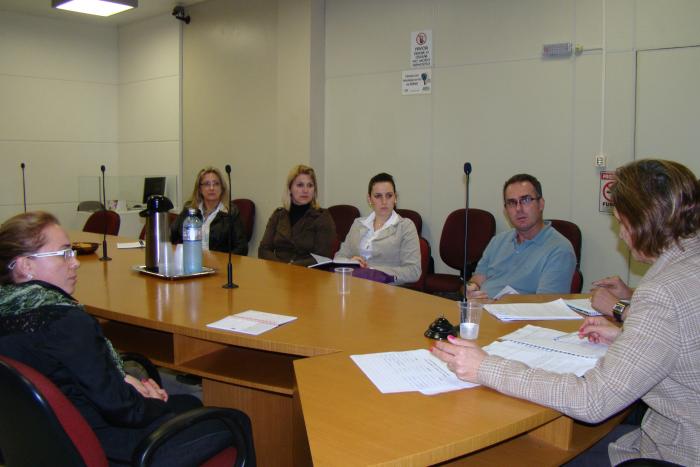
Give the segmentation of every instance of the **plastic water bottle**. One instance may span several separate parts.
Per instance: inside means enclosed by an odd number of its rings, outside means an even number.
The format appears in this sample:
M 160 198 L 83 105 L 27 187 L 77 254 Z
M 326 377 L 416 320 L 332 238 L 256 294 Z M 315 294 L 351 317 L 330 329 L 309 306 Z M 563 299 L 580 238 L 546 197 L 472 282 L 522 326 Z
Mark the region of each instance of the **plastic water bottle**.
M 202 271 L 202 222 L 198 214 L 198 210 L 194 208 L 189 208 L 187 216 L 183 223 L 183 270 L 184 274 L 190 274 L 197 273 Z

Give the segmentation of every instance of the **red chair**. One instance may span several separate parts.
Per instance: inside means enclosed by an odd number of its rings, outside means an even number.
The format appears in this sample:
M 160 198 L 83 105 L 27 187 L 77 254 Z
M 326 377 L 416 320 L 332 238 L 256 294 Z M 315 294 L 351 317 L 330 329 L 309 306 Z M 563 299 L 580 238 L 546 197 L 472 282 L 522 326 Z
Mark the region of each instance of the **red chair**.
M 407 218 L 413 221 L 416 227 L 417 232 L 420 238 L 422 234 L 422 227 L 423 223 L 422 220 L 422 216 L 417 212 L 413 210 L 407 209 L 394 209 L 401 217 Z
M 464 259 L 465 209 L 458 209 L 449 214 L 443 227 L 440 242 L 440 257 L 446 265 L 458 270 L 469 279 L 490 240 L 494 236 L 496 228 L 495 218 L 490 212 L 478 209 L 469 208 L 469 223 L 467 271 L 462 271 Z M 432 273 L 425 278 L 425 291 L 431 293 L 450 293 L 459 292 L 462 281 L 459 275 Z
M 582 241 L 582 234 L 579 227 L 576 224 L 569 221 L 556 219 L 550 219 L 551 225 L 555 229 L 570 241 L 574 250 L 576 257 L 576 266 L 573 275 L 570 289 L 570 293 L 580 293 L 583 285 L 583 277 L 580 268 Z
M 108 462 L 99 440 L 80 413 L 59 389 L 47 378 L 29 366 L 4 356 L 0 356 L 0 411 L 3 415 L 0 419 L 0 444 L 6 465 L 21 467 L 52 465 L 107 467 Z M 244 435 L 233 418 L 228 418 L 229 409 L 209 408 L 200 408 L 186 412 L 166 422 L 142 441 L 134 454 L 132 466 L 146 466 L 161 443 L 189 426 L 204 420 L 215 419 L 222 421 L 233 434 L 236 445 L 225 449 L 206 462 L 205 466 L 245 466 L 247 456 Z
M 349 205 L 336 205 L 328 207 L 328 210 L 335 223 L 338 242 L 344 241 L 354 220 L 360 216 L 360 211 L 355 206 Z
M 119 214 L 114 211 L 104 210 L 100 210 L 92 213 L 87 220 L 83 228 L 83 232 L 90 232 L 99 234 L 118 235 L 120 227 L 120 222 L 121 222 Z
M 231 201 L 235 204 L 239 211 L 246 235 L 248 241 L 249 243 L 252 237 L 255 219 L 255 205 L 252 200 L 248 199 L 238 198 L 240 199 L 234 199 Z

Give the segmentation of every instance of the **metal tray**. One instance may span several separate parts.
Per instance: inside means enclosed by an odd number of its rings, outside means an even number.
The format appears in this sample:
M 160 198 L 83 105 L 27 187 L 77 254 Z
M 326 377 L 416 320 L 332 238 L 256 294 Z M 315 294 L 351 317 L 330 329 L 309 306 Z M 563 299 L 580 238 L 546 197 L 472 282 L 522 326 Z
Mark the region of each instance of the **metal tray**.
M 216 273 L 215 269 L 203 266 L 201 272 L 189 274 L 167 275 L 157 272 L 147 270 L 145 265 L 132 265 L 132 270 L 148 275 L 157 277 L 168 280 L 175 280 L 184 279 L 209 275 Z

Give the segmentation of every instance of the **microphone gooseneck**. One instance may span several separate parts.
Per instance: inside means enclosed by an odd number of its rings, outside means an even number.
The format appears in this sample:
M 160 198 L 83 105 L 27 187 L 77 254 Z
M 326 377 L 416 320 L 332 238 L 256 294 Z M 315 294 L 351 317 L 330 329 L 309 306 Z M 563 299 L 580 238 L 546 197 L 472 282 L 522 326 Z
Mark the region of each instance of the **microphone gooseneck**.
M 26 195 L 25 172 L 25 168 L 26 166 L 24 162 L 23 161 L 20 165 L 21 166 L 22 176 L 22 181 L 23 201 L 24 211 L 26 214 L 27 210 Z
M 464 172 L 466 176 L 466 184 L 465 207 L 465 222 L 464 245 L 464 253 L 462 274 L 463 284 L 463 301 L 466 301 L 467 297 L 467 284 L 468 250 L 468 228 L 469 206 L 469 189 L 470 175 L 472 170 L 472 166 L 470 162 L 466 162 L 464 165 Z
M 232 254 L 231 250 L 233 226 L 232 217 L 233 214 L 232 209 L 232 198 L 231 171 L 231 165 L 226 163 L 225 170 L 227 174 L 229 190 L 228 209 L 230 219 L 228 235 L 228 252 L 227 275 L 227 283 L 221 287 L 228 289 L 238 288 L 237 284 L 233 283 L 232 258 Z
M 98 259 L 101 261 L 111 261 L 111 259 L 107 253 L 107 246 L 106 237 L 108 226 L 108 222 L 106 204 L 105 174 L 106 166 L 101 164 L 100 168 L 101 172 L 102 184 L 102 198 L 103 202 L 102 207 L 104 224 L 103 225 L 103 238 L 102 247 L 103 255 Z

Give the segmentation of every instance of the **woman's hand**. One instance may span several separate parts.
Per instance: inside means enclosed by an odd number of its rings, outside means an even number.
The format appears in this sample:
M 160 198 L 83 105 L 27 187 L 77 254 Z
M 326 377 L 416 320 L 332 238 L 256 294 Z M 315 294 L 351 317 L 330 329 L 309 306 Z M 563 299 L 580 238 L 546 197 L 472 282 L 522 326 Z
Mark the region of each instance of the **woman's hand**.
M 168 398 L 167 392 L 163 389 L 152 379 L 145 379 L 140 381 L 132 376 L 130 375 L 126 375 L 125 382 L 133 387 L 144 397 L 158 399 L 167 402 Z
M 589 341 L 595 343 L 611 344 L 621 334 L 621 329 L 610 321 L 602 317 L 586 317 L 578 332 L 580 338 L 588 338 Z
M 441 341 L 437 341 L 431 350 L 434 355 L 447 364 L 447 367 L 460 379 L 471 382 L 477 382 L 478 370 L 483 360 L 487 355 L 475 342 L 458 338 L 452 336 L 448 336 L 449 342 Z
M 614 301 L 621 300 L 629 300 L 633 293 L 633 289 L 627 286 L 623 280 L 618 276 L 611 276 L 593 282 L 592 285 L 596 288 L 606 289 L 608 291 L 618 299 Z
M 364 257 L 360 256 L 354 256 L 350 259 L 357 261 L 362 268 L 367 268 L 368 266 L 367 260 Z

